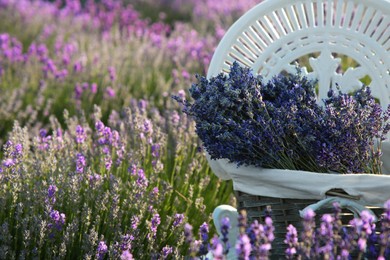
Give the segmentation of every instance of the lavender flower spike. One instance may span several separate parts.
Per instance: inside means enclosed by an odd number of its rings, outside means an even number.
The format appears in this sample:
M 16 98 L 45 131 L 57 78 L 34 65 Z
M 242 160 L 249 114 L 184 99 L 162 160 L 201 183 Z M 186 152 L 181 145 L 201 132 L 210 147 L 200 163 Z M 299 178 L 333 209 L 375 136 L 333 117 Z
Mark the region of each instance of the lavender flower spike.
M 96 257 L 97 259 L 102 260 L 107 252 L 108 252 L 108 248 L 105 242 L 104 241 L 100 241 L 98 245 Z

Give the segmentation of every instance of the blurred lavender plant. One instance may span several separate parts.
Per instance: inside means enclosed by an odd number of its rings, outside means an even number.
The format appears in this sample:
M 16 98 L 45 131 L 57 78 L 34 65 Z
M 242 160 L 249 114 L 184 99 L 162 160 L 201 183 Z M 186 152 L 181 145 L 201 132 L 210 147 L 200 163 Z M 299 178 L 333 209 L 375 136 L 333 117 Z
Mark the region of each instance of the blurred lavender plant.
M 244 68 L 234 61 L 228 76 L 222 73 L 209 79 L 197 75 L 198 82 L 192 85 L 189 91 L 194 101 L 193 103 L 178 96 L 173 97 L 184 106 L 183 111 L 196 121 L 196 131 L 212 159 L 225 158 L 238 165 L 251 165 L 269 168 L 275 168 L 321 172 L 359 173 L 363 172 L 381 174 L 380 149 L 374 149 L 375 142 L 384 140 L 390 127 L 389 120 L 390 108 L 382 112 L 380 105 L 376 103 L 368 87 L 363 87 L 351 96 L 340 91 L 336 95 L 331 88 L 328 97 L 324 101 L 324 107 L 316 103 L 315 83 L 303 76 L 298 67 L 296 75 L 277 75 L 268 82 L 264 82 L 260 76 L 255 76 L 249 68 Z
M 105 259 L 109 258 L 136 259 L 150 258 L 161 259 L 178 259 L 187 254 L 186 249 L 183 222 L 188 220 L 188 216 L 199 216 L 189 220 L 195 226 L 201 226 L 202 240 L 194 242 L 194 249 L 202 248 L 203 255 L 209 251 L 207 224 L 201 225 L 207 220 L 213 205 L 206 209 L 205 201 L 220 201 L 218 193 L 225 190 L 224 200 L 229 197 L 230 187 L 220 184 L 220 190 L 213 188 L 217 179 L 212 174 L 202 153 L 199 153 L 197 140 L 194 134 L 194 123 L 184 115 L 166 111 L 162 114 L 145 102 L 134 100 L 121 114 L 114 111 L 105 125 L 102 121 L 100 108 L 96 106 L 89 125 L 84 117 L 70 117 L 65 111 L 66 129 L 62 129 L 55 117 L 50 117 L 51 127 L 40 131 L 36 136 L 16 123 L 4 146 L 0 163 L 0 207 L 0 258 L 34 257 L 51 258 L 88 258 Z M 114 163 L 107 167 L 107 157 Z
M 341 223 L 340 217 L 341 209 L 337 202 L 334 206 L 333 213 L 329 213 L 317 216 L 313 210 L 308 210 L 303 217 L 302 222 L 302 229 L 298 230 L 292 225 L 288 225 L 286 236 L 284 242 L 286 245 L 285 255 L 286 259 L 338 259 L 342 260 L 355 259 L 378 259 L 382 260 L 390 258 L 389 229 L 389 209 L 390 199 L 384 204 L 384 213 L 378 221 L 378 228 L 373 221 L 374 217 L 367 211 L 362 211 L 360 217 L 356 217 L 348 223 Z M 239 232 L 235 247 L 235 255 L 236 259 L 245 260 L 260 259 L 264 260 L 274 258 L 272 247 L 272 243 L 274 236 L 274 228 L 272 222 L 271 216 L 265 216 L 264 222 L 260 223 L 256 220 L 246 229 L 245 213 L 243 210 L 239 216 Z M 207 255 L 220 260 L 228 259 L 227 252 L 223 250 L 223 244 L 229 242 L 223 234 L 220 237 L 214 236 L 211 241 L 210 253 Z M 200 255 L 202 249 L 193 248 L 192 255 Z M 316 227 L 316 220 L 319 220 L 319 225 Z M 195 241 L 195 237 L 191 236 L 191 241 Z M 187 225 L 189 229 L 192 226 Z

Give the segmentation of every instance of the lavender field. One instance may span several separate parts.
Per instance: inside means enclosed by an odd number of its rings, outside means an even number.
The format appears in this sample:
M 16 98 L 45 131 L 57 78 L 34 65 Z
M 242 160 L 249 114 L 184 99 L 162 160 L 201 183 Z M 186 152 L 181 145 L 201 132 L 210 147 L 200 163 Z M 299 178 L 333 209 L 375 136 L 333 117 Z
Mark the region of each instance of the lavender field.
M 189 223 L 195 232 L 203 223 L 210 223 L 211 214 L 216 205 L 229 202 L 232 198 L 231 183 L 218 180 L 210 171 L 194 129 L 194 123 L 183 114 L 171 95 L 185 96 L 195 74 L 205 74 L 214 49 L 227 28 L 243 13 L 256 4 L 256 0 L 236 1 L 224 0 L 222 4 L 210 0 L 194 1 L 171 0 L 87 1 L 0 0 L 0 145 L 2 149 L 0 153 L 0 259 L 180 259 L 189 254 L 184 235 L 184 224 Z
M 187 116 L 178 100 L 190 99 L 189 90 L 197 75 L 205 75 L 215 48 L 229 27 L 243 14 L 261 1 L 256 0 L 0 0 L 0 259 L 207 259 L 206 254 L 213 255 L 214 259 L 226 259 L 227 254 L 234 251 L 239 259 L 268 259 L 274 238 L 272 217 L 266 217 L 264 223 L 246 223 L 245 215 L 240 215 L 239 224 L 240 233 L 234 246 L 226 241 L 231 227 L 228 219 L 222 219 L 222 237 L 218 239 L 211 215 L 215 207 L 222 204 L 235 204 L 231 181 L 222 181 L 211 172 L 200 140 L 195 132 L 195 121 Z M 310 211 L 303 217 L 303 231 L 289 225 L 285 241 L 287 259 L 351 259 L 352 252 L 357 259 L 390 259 L 390 200 L 384 205 L 385 213 L 377 227 L 372 216 L 365 212 L 350 223 L 351 229 L 346 231 L 340 222 L 340 208 L 335 204 L 334 213 L 321 216 L 322 223 L 315 227 L 314 212 Z

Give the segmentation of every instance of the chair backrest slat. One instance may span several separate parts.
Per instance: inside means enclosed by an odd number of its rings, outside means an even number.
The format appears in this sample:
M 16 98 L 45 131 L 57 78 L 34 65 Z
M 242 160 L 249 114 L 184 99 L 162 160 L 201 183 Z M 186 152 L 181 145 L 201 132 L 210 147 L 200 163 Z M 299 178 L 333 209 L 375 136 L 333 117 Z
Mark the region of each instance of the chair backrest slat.
M 390 102 L 390 0 L 383 0 L 265 0 L 242 16 L 228 31 L 219 44 L 213 57 L 208 72 L 209 77 L 214 76 L 222 71 L 228 72 L 231 64 L 236 60 L 243 65 L 252 68 L 254 72 L 262 75 L 266 81 L 282 71 L 292 72 L 296 61 L 300 63 L 309 78 L 318 79 L 319 83 L 319 102 L 323 98 L 330 86 L 340 85 L 346 91 L 353 91 L 365 84 L 369 85 L 383 107 L 387 107 Z

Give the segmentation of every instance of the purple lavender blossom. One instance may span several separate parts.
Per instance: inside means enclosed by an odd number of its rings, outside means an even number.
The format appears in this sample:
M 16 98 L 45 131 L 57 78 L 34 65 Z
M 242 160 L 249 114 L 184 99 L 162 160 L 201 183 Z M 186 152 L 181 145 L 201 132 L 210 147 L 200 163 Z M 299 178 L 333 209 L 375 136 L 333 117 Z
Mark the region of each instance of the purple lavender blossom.
M 208 240 L 209 236 L 208 235 L 209 231 L 209 227 L 207 223 L 205 222 L 200 226 L 199 230 L 199 234 L 201 238 L 201 243 L 199 249 L 199 254 L 202 255 L 206 255 L 208 252 L 209 245 Z
M 121 255 L 120 258 L 122 260 L 132 260 L 134 259 L 132 254 L 131 254 L 129 250 L 124 250 Z
M 115 67 L 111 66 L 108 68 L 109 76 L 111 81 L 115 81 L 116 79 L 116 72 Z
M 177 214 L 179 213 L 175 214 L 173 225 L 173 227 L 176 227 L 182 224 L 184 219 L 184 214 Z
M 79 61 L 78 61 L 74 63 L 73 68 L 74 72 L 78 73 L 82 72 L 83 68 L 83 66 L 81 62 Z
M 19 143 L 14 146 L 14 150 L 12 154 L 13 157 L 21 157 L 23 152 L 23 148 L 22 144 Z
M 317 239 L 317 243 L 319 242 L 318 240 L 320 240 L 321 244 L 318 249 L 318 253 L 322 254 L 325 258 L 334 258 L 333 252 L 334 244 L 334 233 L 333 235 L 334 229 L 333 225 L 334 221 L 334 217 L 329 214 L 324 214 L 321 218 L 322 221 L 320 225 L 318 234 Z
M 58 190 L 59 189 L 55 186 L 57 185 L 50 185 L 48 189 L 48 199 L 51 204 L 54 204 L 56 200 L 55 195 Z
M 184 233 L 186 240 L 187 243 L 190 244 L 193 242 L 193 234 L 192 232 L 193 228 L 190 224 L 186 223 L 184 226 Z
M 304 214 L 303 221 L 303 230 L 301 233 L 301 244 L 300 248 L 302 256 L 308 259 L 312 259 L 315 254 L 315 252 L 311 251 L 314 249 L 313 246 L 316 238 L 315 233 L 315 213 L 312 209 L 308 209 Z
M 114 98 L 116 94 L 114 89 L 110 86 L 109 85 L 106 89 L 106 93 L 109 98 Z
M 98 89 L 98 87 L 96 83 L 92 83 L 90 86 L 90 89 L 91 93 L 96 94 Z
M 290 224 L 287 228 L 286 238 L 284 241 L 284 243 L 288 245 L 288 246 L 285 252 L 287 260 L 288 259 L 294 259 L 294 257 L 297 253 L 298 241 L 298 235 L 297 230 L 294 226 Z
M 53 209 L 51 209 L 49 213 L 49 221 L 50 219 L 48 226 L 50 234 L 49 236 L 52 238 L 60 231 L 61 231 L 65 223 L 66 219 L 66 218 L 65 214 Z
M 100 241 L 97 248 L 96 258 L 100 260 L 102 260 L 107 252 L 108 252 L 108 248 L 105 242 L 104 241 Z
M 173 248 L 170 246 L 167 246 L 163 247 L 163 248 L 161 253 L 163 258 L 164 259 L 165 259 L 169 257 L 173 252 Z
M 251 251 L 251 245 L 250 240 L 247 234 L 241 234 L 238 239 L 236 245 L 236 253 L 239 260 L 249 260 L 249 258 Z
M 357 257 L 362 257 L 366 252 L 369 238 L 375 231 L 374 217 L 367 211 L 362 211 L 360 217 L 362 218 L 354 218 L 354 219 L 350 221 L 350 225 L 352 226 L 358 237 L 357 238 L 357 247 L 359 252 L 359 256 Z
M 151 222 L 150 229 L 150 233 L 148 233 L 148 238 L 151 239 L 155 239 L 157 234 L 157 229 L 161 222 L 160 215 L 157 213 L 153 215 Z
M 78 153 L 76 156 L 76 172 L 78 173 L 82 173 L 84 172 L 84 168 L 86 165 L 86 160 L 85 156 L 81 153 Z
M 9 168 L 15 165 L 15 161 L 11 158 L 7 158 L 4 160 L 3 161 L 2 165 L 7 168 Z
M 197 77 L 197 82 L 190 87 L 190 94 L 195 102 L 191 103 L 180 94 L 173 97 L 184 106 L 183 111 L 196 121 L 196 131 L 212 159 L 226 159 L 238 165 L 250 165 L 268 168 L 276 168 L 322 172 L 333 171 L 342 173 L 365 172 L 379 173 L 381 169 L 369 163 L 379 161 L 380 153 L 373 152 L 374 140 L 383 137 L 390 127 L 386 116 L 387 112 L 382 113 L 380 105 L 376 103 L 368 87 L 363 87 L 352 96 L 344 93 L 332 94 L 324 101 L 325 107 L 318 105 L 315 90 L 315 83 L 304 77 L 298 68 L 296 74 L 288 75 L 279 75 L 264 83 L 260 76 L 255 76 L 249 68 L 240 67 L 238 63 L 234 61 L 228 76 L 222 73 L 213 78 Z
M 213 259 L 218 260 L 223 260 L 224 258 L 224 250 L 223 246 L 218 237 L 218 236 L 215 235 L 212 240 L 212 244 L 210 250 L 211 253 L 213 257 Z
M 220 230 L 222 235 L 222 239 L 221 239 L 224 244 L 225 248 L 224 254 L 228 254 L 230 248 L 230 244 L 228 240 L 228 236 L 230 227 L 230 219 L 227 217 L 226 217 L 222 219 L 221 224 Z
M 80 125 L 77 125 L 76 128 L 76 143 L 80 144 L 84 143 L 84 140 L 85 142 L 87 136 L 86 135 L 84 128 Z
M 139 223 L 140 220 L 139 217 L 135 216 L 132 216 L 131 221 L 131 226 L 133 230 L 137 230 Z
M 151 147 L 151 152 L 153 157 L 158 158 L 159 158 L 160 154 L 159 153 L 160 148 L 160 144 L 156 143 L 155 145 L 154 143 Z

